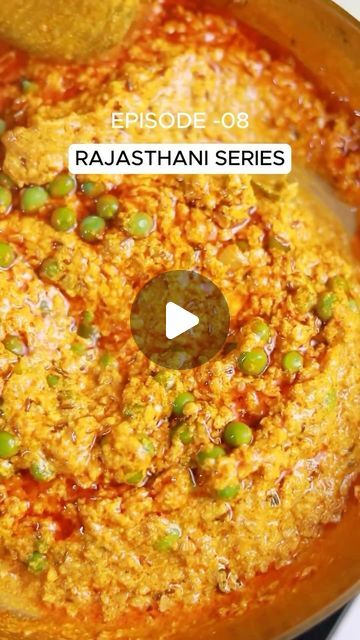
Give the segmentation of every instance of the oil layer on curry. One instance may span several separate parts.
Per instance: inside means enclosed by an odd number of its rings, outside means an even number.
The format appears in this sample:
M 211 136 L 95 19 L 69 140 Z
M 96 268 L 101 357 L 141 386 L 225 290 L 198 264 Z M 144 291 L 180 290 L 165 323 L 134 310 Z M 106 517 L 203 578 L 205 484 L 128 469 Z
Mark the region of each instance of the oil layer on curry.
M 111 130 L 109 117 L 112 110 L 167 111 L 249 111 L 251 124 L 246 138 L 291 142 L 297 159 L 319 169 L 351 203 L 359 203 L 359 135 L 355 120 L 342 104 L 327 103 L 288 55 L 276 51 L 228 16 L 165 4 L 153 5 L 147 28 L 114 61 L 78 66 L 64 66 L 41 62 L 4 47 L 1 52 L 0 123 L 3 130 L 3 169 L 0 175 L 0 495 L 0 542 L 3 561 L 42 605 L 74 616 L 89 613 L 104 621 L 116 620 L 126 611 L 165 612 L 210 602 L 216 592 L 240 594 L 251 577 L 288 563 L 327 523 L 340 519 L 359 469 L 360 329 L 358 266 L 351 256 L 349 241 L 336 222 L 308 199 L 295 181 L 236 177 L 71 177 L 66 171 L 66 149 L 73 141 L 119 141 L 119 132 Z M 138 351 L 129 330 L 129 310 L 138 288 L 157 273 L 177 269 L 198 270 L 222 289 L 231 311 L 231 332 L 220 357 L 192 371 L 161 370 Z M 242 133 L 207 127 L 206 140 L 238 141 Z M 166 132 L 166 141 L 204 139 L 204 131 Z M 121 135 L 124 141 L 145 139 L 142 129 Z M 161 141 L 159 128 L 145 138 Z

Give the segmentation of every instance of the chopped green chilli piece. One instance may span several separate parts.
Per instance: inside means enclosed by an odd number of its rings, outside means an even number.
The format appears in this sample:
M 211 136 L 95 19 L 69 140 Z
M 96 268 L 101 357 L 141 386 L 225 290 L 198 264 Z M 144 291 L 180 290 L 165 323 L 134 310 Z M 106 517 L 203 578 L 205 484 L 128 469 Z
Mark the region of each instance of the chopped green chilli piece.
M 144 474 L 141 470 L 137 472 L 131 473 L 127 475 L 125 479 L 126 483 L 133 485 L 134 485 L 138 484 L 142 482 L 144 478 Z
M 54 472 L 47 460 L 43 459 L 38 462 L 31 464 L 30 468 L 30 472 L 33 478 L 39 482 L 48 482 L 54 478 Z
M 34 551 L 29 557 L 27 561 L 27 565 L 28 569 L 31 573 L 38 574 L 43 572 L 47 567 L 47 560 L 46 556 L 38 551 Z
M 326 394 L 324 400 L 324 404 L 325 408 L 331 411 L 335 409 L 337 402 L 337 397 L 335 389 L 330 389 Z
M 200 464 L 202 464 L 208 460 L 216 460 L 220 458 L 225 456 L 226 454 L 225 450 L 221 447 L 219 446 L 215 446 L 210 449 L 205 449 L 201 451 L 197 454 L 197 459 Z
M 22 91 L 26 94 L 32 93 L 36 93 L 38 90 L 38 84 L 35 82 L 28 79 L 24 79 L 22 80 L 21 81 L 21 87 Z
M 169 390 L 173 387 L 175 383 L 175 379 L 174 375 L 170 372 L 166 370 L 161 370 L 156 374 L 154 378 L 158 384 L 159 384 L 167 390 Z
M 348 303 L 350 310 L 355 313 L 359 313 L 360 308 L 358 302 L 353 298 L 349 298 Z
M 86 351 L 86 348 L 84 344 L 78 342 L 71 344 L 71 349 L 73 353 L 79 356 L 84 355 Z
M 144 435 L 141 442 L 142 446 L 146 452 L 152 455 L 155 451 L 155 448 L 153 442 L 149 437 L 145 436 Z
M 10 211 L 12 203 L 12 193 L 10 189 L 4 186 L 0 186 L 0 216 L 6 214 Z
M 14 251 L 12 247 L 7 243 L 0 241 L 0 270 L 5 270 L 10 268 L 14 262 L 16 256 Z
M 290 251 L 290 246 L 288 242 L 284 239 L 279 236 L 269 236 L 268 241 L 268 249 L 280 251 L 286 253 Z
M 222 499 L 225 500 L 230 500 L 234 498 L 239 493 L 240 487 L 239 485 L 229 485 L 217 491 L 217 496 Z
M 170 551 L 179 539 L 181 536 L 180 530 L 174 527 L 175 528 L 170 529 L 168 533 L 161 537 L 155 542 L 154 547 L 157 551 L 164 552 Z
M 190 430 L 189 426 L 185 425 L 181 425 L 179 429 L 178 430 L 178 434 L 179 438 L 182 443 L 182 444 L 186 445 L 190 444 L 193 440 L 193 437 Z
M 56 387 L 60 379 L 60 376 L 53 374 L 48 374 L 46 379 L 49 387 L 52 388 Z
M 96 340 L 98 336 L 98 332 L 97 328 L 93 325 L 92 324 L 88 324 L 85 322 L 80 323 L 80 324 L 78 328 L 78 332 L 77 332 L 79 336 L 85 339 L 94 341 Z
M 101 367 L 105 368 L 111 366 L 116 363 L 116 359 L 111 353 L 110 355 L 107 351 L 100 356 L 99 361 Z
M 7 334 L 4 339 L 3 342 L 5 349 L 17 356 L 24 356 L 27 350 L 24 341 L 20 337 L 15 335 Z
M 340 274 L 329 279 L 328 284 L 329 289 L 334 292 L 339 291 L 341 291 L 348 292 L 350 288 L 348 282 L 345 277 L 341 276 Z

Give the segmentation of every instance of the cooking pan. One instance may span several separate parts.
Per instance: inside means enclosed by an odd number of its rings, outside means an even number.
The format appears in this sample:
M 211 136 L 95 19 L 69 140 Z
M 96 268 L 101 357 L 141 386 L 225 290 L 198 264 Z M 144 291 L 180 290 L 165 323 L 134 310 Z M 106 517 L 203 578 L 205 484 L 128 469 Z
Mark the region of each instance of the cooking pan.
M 10 558 L 2 558 L 0 565 L 0 637 L 4 640 L 111 640 L 119 638 L 165 638 L 175 640 L 209 640 L 290 640 L 339 608 L 360 591 L 360 516 L 359 503 L 351 497 L 347 509 L 341 521 L 327 526 L 320 537 L 309 545 L 291 565 L 256 578 L 235 598 L 223 594 L 216 597 L 212 605 L 206 609 L 196 608 L 192 613 L 180 611 L 170 617 L 137 617 L 128 616 L 111 627 L 106 627 L 89 620 L 68 619 L 60 614 L 39 609 L 36 590 L 30 578 L 24 575 L 19 583 Z M 293 53 L 323 89 L 349 101 L 352 108 L 360 111 L 360 25 L 329 0 L 238 0 L 234 2 L 214 0 L 216 5 L 222 7 Z M 331 207 L 340 218 L 350 211 L 333 197 Z M 244 612 L 243 603 L 250 599 L 250 605 Z M 354 217 L 354 209 L 349 213 Z

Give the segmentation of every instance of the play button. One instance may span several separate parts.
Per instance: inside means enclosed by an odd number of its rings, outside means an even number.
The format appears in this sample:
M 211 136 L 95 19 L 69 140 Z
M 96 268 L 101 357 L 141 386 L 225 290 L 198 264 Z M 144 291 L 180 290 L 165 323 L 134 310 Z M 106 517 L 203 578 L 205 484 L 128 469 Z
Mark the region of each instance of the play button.
M 188 369 L 202 365 L 214 357 L 222 348 L 227 337 L 229 329 L 229 310 L 224 296 L 220 290 L 212 281 L 196 272 L 192 271 L 178 270 L 163 273 L 147 282 L 138 293 L 132 306 L 130 323 L 133 337 L 140 350 L 151 360 L 161 366 L 174 369 Z
M 172 302 L 168 302 L 166 305 L 166 338 L 172 340 L 191 329 L 199 324 L 199 318 L 194 314 Z

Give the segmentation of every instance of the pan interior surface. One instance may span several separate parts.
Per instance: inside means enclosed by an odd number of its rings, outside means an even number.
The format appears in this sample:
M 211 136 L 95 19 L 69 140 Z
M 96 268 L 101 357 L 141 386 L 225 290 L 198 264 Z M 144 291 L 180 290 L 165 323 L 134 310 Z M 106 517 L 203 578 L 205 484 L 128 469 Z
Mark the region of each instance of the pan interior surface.
M 360 588 L 360 552 L 355 533 L 359 528 L 359 502 L 350 497 L 342 518 L 324 526 L 323 534 L 302 549 L 293 562 L 255 577 L 235 594 L 218 593 L 211 605 L 189 616 L 186 610 L 167 614 L 164 618 L 149 611 L 145 618 L 138 614 L 120 623 L 98 623 L 90 618 L 67 617 L 55 609 L 52 616 L 37 604 L 37 592 L 30 575 L 25 574 L 19 582 L 12 559 L 3 557 L 0 572 L 2 587 L 0 594 L 0 635 L 5 640 L 71 640 L 102 640 L 156 638 L 167 640 L 209 639 L 290 640 L 348 601 Z M 212 3 L 216 10 L 226 11 L 227 16 L 234 16 L 251 29 L 259 31 L 266 45 L 271 38 L 277 46 L 290 51 L 299 60 L 309 78 L 319 85 L 321 92 L 356 109 L 360 99 L 360 70 L 356 61 L 360 43 L 360 27 L 330 2 L 318 0 L 284 2 L 280 0 L 243 0 L 232 3 L 216 1 Z M 289 181 L 299 183 L 299 200 L 321 218 L 335 216 L 339 223 L 339 235 L 343 227 L 351 240 L 357 229 L 355 204 L 346 202 L 321 174 L 296 157 Z M 31 166 L 31 158 L 24 147 L 24 161 L 16 167 L 20 176 Z M 10 150 L 14 141 L 9 134 L 5 142 Z M 41 134 L 41 127 L 35 118 L 35 135 Z M 261 182 L 256 188 L 263 189 Z

